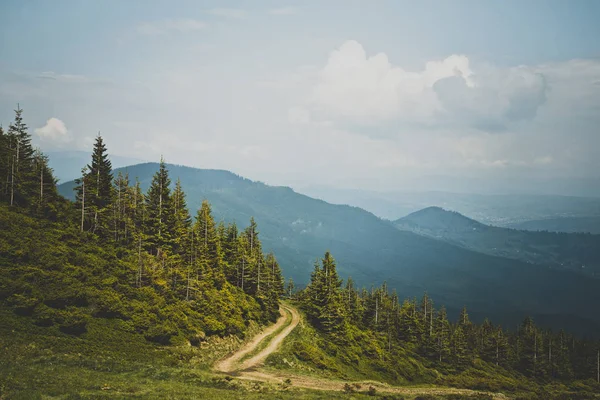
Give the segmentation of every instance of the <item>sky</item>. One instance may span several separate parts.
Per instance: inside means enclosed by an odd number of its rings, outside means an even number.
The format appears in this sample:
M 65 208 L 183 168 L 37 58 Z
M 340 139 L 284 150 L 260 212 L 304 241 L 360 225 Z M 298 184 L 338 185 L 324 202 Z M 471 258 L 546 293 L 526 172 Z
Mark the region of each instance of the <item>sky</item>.
M 0 122 L 7 127 L 19 102 L 36 144 L 48 152 L 64 150 L 90 150 L 96 133 L 101 132 L 111 154 L 158 162 L 162 154 L 167 162 L 205 168 L 227 169 L 248 178 L 272 184 L 299 187 L 311 185 L 374 190 L 409 190 L 412 183 L 434 176 L 449 180 L 500 182 L 517 187 L 538 180 L 600 179 L 600 2 L 594 1 L 279 1 L 51 1 L 4 0 L 0 4 Z

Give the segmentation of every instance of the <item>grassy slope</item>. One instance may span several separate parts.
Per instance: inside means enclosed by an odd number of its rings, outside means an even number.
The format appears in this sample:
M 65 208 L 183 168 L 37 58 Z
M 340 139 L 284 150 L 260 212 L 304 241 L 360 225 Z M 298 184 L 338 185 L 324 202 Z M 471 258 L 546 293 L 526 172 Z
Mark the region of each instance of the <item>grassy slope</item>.
M 236 381 L 212 374 L 209 368 L 216 359 L 223 356 L 231 349 L 239 345 L 239 341 L 231 338 L 211 341 L 201 349 L 190 347 L 164 347 L 151 344 L 141 336 L 127 331 L 117 320 L 95 319 L 91 322 L 88 331 L 80 337 L 69 336 L 53 328 L 44 328 L 34 325 L 29 317 L 17 316 L 5 308 L 1 308 L 0 316 L 0 399 L 25 399 L 29 400 L 45 398 L 80 399 L 122 398 L 171 399 L 203 398 L 220 399 L 250 399 L 267 398 L 290 399 L 346 398 L 341 394 L 332 393 L 322 394 L 311 390 L 286 389 L 279 385 Z

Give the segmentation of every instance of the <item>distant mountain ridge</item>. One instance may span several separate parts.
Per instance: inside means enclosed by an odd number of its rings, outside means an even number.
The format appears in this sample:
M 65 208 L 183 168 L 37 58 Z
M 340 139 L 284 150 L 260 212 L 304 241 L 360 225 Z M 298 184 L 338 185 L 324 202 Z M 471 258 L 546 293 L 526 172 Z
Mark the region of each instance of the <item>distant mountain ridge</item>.
M 464 216 L 458 212 L 446 210 L 439 207 L 430 207 L 411 214 L 394 222 L 397 228 L 440 240 L 472 250 L 487 254 L 520 260 L 524 262 L 550 266 L 557 269 L 566 269 L 584 273 L 589 276 L 600 278 L 600 235 L 576 233 L 536 232 L 489 226 Z
M 367 286 L 387 281 L 389 287 L 396 289 L 401 297 L 420 297 L 426 290 L 438 303 L 447 305 L 450 315 L 456 315 L 464 304 L 476 320 L 487 316 L 500 323 L 514 325 L 530 314 L 548 326 L 559 327 L 569 324 L 572 331 L 587 333 L 600 332 L 600 317 L 594 312 L 600 304 L 600 283 L 571 272 L 554 271 L 542 266 L 531 265 L 517 261 L 476 252 L 442 241 L 397 229 L 393 224 L 357 207 L 335 205 L 300 194 L 287 187 L 275 187 L 248 180 L 227 171 L 199 169 L 169 164 L 168 168 L 173 182 L 179 177 L 186 193 L 190 212 L 194 215 L 202 200 L 209 199 L 216 220 L 235 221 L 242 229 L 253 215 L 258 222 L 264 249 L 275 253 L 286 276 L 301 284 L 308 281 L 315 259 L 328 250 L 335 254 L 342 277 L 352 276 L 358 284 Z M 158 163 L 145 163 L 118 169 L 114 172 L 127 172 L 132 182 L 138 176 L 142 186 L 146 190 L 158 167 Z M 72 198 L 73 181 L 58 186 L 61 193 Z
M 536 231 L 563 232 L 570 233 L 583 233 L 600 234 L 600 217 L 590 216 L 588 217 L 562 217 L 541 219 L 512 223 L 507 225 L 507 227 L 518 229 Z

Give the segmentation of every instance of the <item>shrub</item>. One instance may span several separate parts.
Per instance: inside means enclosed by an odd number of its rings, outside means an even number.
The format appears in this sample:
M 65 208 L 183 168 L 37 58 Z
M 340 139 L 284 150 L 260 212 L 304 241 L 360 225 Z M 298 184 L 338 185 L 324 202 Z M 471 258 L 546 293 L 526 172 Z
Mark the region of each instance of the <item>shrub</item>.
M 76 335 L 80 335 L 87 332 L 87 325 L 89 320 L 89 316 L 79 309 L 75 308 L 69 308 L 69 309 L 62 311 L 58 314 L 58 323 L 60 331 L 67 334 Z

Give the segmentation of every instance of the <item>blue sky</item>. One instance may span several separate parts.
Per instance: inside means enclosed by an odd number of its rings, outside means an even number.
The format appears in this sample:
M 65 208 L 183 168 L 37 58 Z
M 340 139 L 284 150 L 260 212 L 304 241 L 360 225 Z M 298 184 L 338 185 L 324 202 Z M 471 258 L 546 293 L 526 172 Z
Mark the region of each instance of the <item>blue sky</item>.
M 600 176 L 600 23 L 600 2 L 592 1 L 386 1 L 268 2 L 126 1 L 7 1 L 0 3 L 0 121 L 9 124 L 15 103 L 21 104 L 37 144 L 45 150 L 88 149 L 95 133 L 101 131 L 112 153 L 153 160 L 163 154 L 168 161 L 206 168 L 224 168 L 267 183 L 293 185 L 320 184 L 373 189 L 398 189 L 411 180 L 430 175 L 449 175 L 454 177 L 536 179 Z

